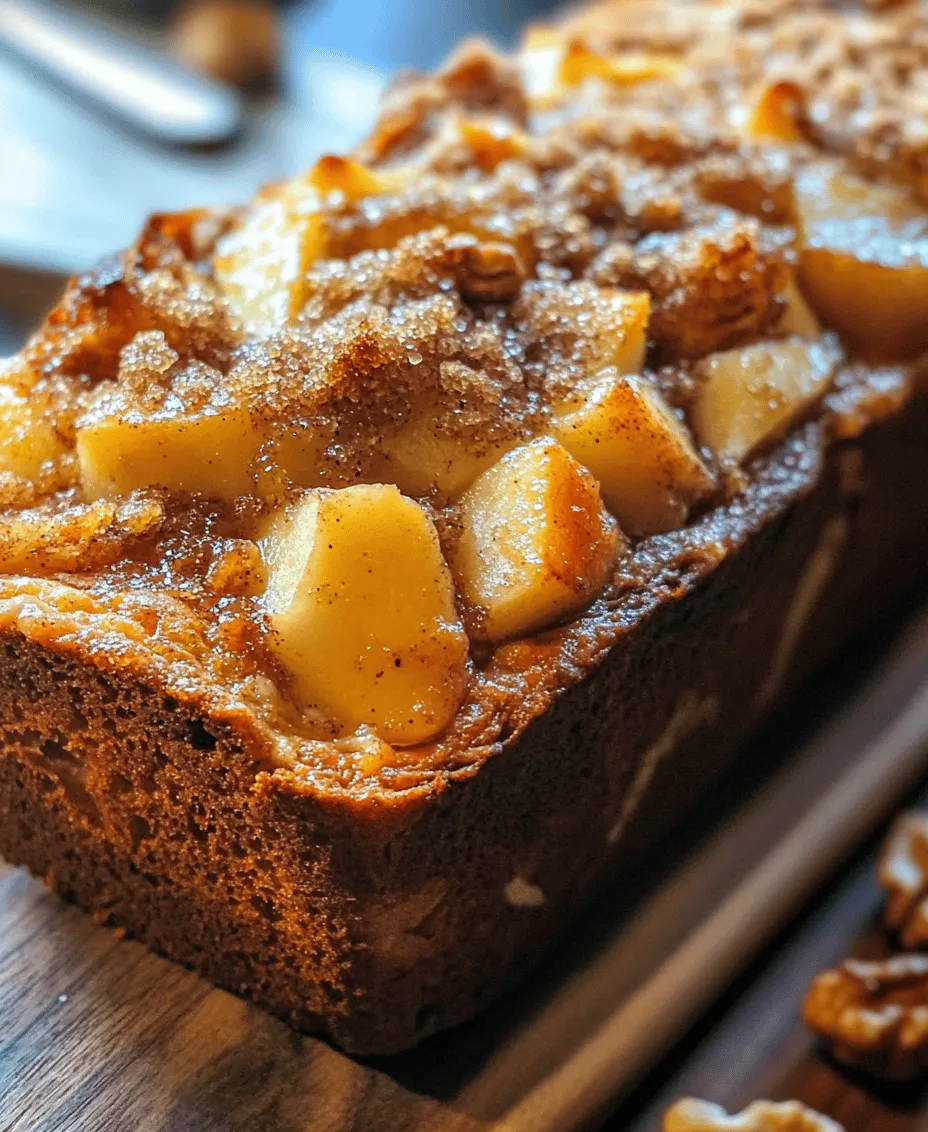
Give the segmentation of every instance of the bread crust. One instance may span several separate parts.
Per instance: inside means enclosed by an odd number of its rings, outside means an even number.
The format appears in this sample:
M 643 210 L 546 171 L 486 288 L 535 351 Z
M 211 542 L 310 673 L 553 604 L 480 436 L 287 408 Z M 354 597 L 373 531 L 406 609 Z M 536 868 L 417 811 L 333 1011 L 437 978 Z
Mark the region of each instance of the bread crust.
M 721 508 L 688 531 L 658 580 L 616 602 L 621 624 L 605 648 L 583 650 L 579 669 L 550 704 L 487 750 L 409 792 L 321 790 L 295 768 L 272 767 L 264 738 L 248 715 L 161 671 L 74 646 L 6 617 L 0 657 L 0 853 L 45 879 L 57 892 L 158 951 L 278 1014 L 302 1030 L 326 1033 L 352 1053 L 388 1053 L 469 1017 L 526 973 L 585 901 L 695 799 L 732 761 L 762 714 L 783 700 L 855 630 L 908 592 L 928 561 L 928 397 L 919 396 L 851 441 L 829 442 L 821 422 L 806 426 L 781 445 L 752 479 L 739 509 Z M 586 626 L 587 644 L 602 630 L 593 619 Z

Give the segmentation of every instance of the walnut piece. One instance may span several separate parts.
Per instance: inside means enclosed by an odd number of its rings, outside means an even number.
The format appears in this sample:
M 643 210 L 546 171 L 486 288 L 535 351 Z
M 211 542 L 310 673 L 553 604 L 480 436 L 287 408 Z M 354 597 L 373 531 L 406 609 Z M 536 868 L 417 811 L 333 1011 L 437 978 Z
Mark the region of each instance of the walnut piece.
M 458 287 L 462 296 L 470 301 L 500 303 L 509 302 L 517 296 L 526 277 L 526 270 L 517 252 L 510 244 L 498 242 L 477 242 L 470 236 L 463 235 L 452 238 L 451 245 L 452 255 Z
M 779 1102 L 756 1101 L 738 1114 L 728 1115 L 720 1105 L 702 1100 L 689 1098 L 678 1101 L 664 1116 L 663 1132 L 843 1132 L 842 1125 L 796 1101 Z
M 770 232 L 763 231 L 755 220 L 720 217 L 714 224 L 680 232 L 654 232 L 630 248 L 615 243 L 606 249 L 591 269 L 591 276 L 597 284 L 650 292 L 653 305 L 649 331 L 664 357 L 671 359 L 699 357 L 763 335 L 774 323 L 778 313 L 777 296 L 782 293 L 789 275 L 782 248 Z
M 878 868 L 878 880 L 886 895 L 884 921 L 888 929 L 897 934 L 902 945 L 909 950 L 928 946 L 928 813 L 913 811 L 901 815 L 894 825 L 883 847 Z
M 890 1080 L 910 1079 L 928 1070 L 928 955 L 901 954 L 884 961 L 869 962 L 849 959 L 836 968 L 817 975 L 808 992 L 803 1007 L 804 1020 L 810 1029 L 828 1042 L 836 1059 L 873 1076 Z
M 516 64 L 480 40 L 467 40 L 460 45 L 436 74 L 427 76 L 411 73 L 402 74 L 387 90 L 380 104 L 380 114 L 371 135 L 356 151 L 356 156 L 365 161 L 378 161 L 405 153 L 433 137 L 450 112 L 489 114 L 506 119 L 519 126 L 527 125 L 528 110 L 527 102 Z

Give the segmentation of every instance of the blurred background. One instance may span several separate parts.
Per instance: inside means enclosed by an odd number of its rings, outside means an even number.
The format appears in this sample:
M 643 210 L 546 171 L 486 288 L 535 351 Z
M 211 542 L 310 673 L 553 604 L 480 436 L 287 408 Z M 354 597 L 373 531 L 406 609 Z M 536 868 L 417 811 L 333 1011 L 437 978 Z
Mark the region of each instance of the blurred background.
M 0 0 L 0 355 L 15 348 L 26 324 L 60 286 L 60 277 L 82 269 L 133 239 L 146 213 L 208 203 L 246 200 L 262 182 L 299 171 L 322 152 L 348 149 L 370 124 L 379 94 L 390 75 L 402 67 L 433 69 L 464 34 L 481 34 L 504 46 L 514 43 L 523 24 L 553 7 L 554 0 L 211 0 L 98 0 L 81 4 L 52 0 Z M 217 128 L 188 132 L 186 143 L 177 141 L 180 121 L 192 102 L 226 116 Z M 198 75 L 205 85 L 189 85 L 189 74 Z

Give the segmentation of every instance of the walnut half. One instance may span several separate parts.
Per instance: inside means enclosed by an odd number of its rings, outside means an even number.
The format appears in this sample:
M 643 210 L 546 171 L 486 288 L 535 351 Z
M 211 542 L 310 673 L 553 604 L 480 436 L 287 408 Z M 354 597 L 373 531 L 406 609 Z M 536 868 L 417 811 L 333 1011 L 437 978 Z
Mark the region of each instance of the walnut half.
M 702 1100 L 689 1098 L 678 1101 L 664 1116 L 663 1132 L 844 1132 L 842 1125 L 796 1101 L 779 1102 L 758 1101 L 750 1105 L 740 1113 L 729 1115 L 720 1105 Z
M 512 301 L 518 294 L 526 277 L 526 270 L 516 250 L 509 243 L 493 242 L 479 242 L 467 234 L 452 236 L 449 242 L 449 257 L 453 264 L 458 288 L 465 299 L 475 302 L 504 303 Z
M 912 1079 L 928 1070 L 928 955 L 902 954 L 885 961 L 870 962 L 848 959 L 836 968 L 817 975 L 808 992 L 803 1007 L 803 1016 L 807 1026 L 828 1042 L 836 1059 L 876 1077 L 892 1080 Z
M 900 816 L 894 825 L 883 847 L 878 868 L 878 880 L 887 897 L 883 918 L 887 928 L 898 935 L 900 941 L 907 950 L 928 946 L 928 813 L 912 811 Z

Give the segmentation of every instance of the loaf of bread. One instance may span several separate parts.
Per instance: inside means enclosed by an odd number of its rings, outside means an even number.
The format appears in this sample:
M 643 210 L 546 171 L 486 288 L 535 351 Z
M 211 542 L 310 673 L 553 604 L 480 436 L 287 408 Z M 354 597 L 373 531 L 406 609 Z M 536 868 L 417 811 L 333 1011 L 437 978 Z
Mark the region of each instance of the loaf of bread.
M 900 601 L 928 571 L 928 101 L 928 6 L 921 1 L 839 10 L 820 0 L 609 0 L 550 28 L 531 28 L 514 56 L 466 43 L 435 76 L 406 78 L 388 92 L 375 129 L 351 157 L 324 156 L 305 176 L 264 189 L 247 208 L 153 216 L 135 246 L 76 279 L 23 351 L 0 368 L 0 851 L 103 920 L 287 1019 L 361 1054 L 397 1051 L 471 1016 L 529 969 L 600 885 L 671 824 L 734 759 L 757 723 L 865 623 Z

